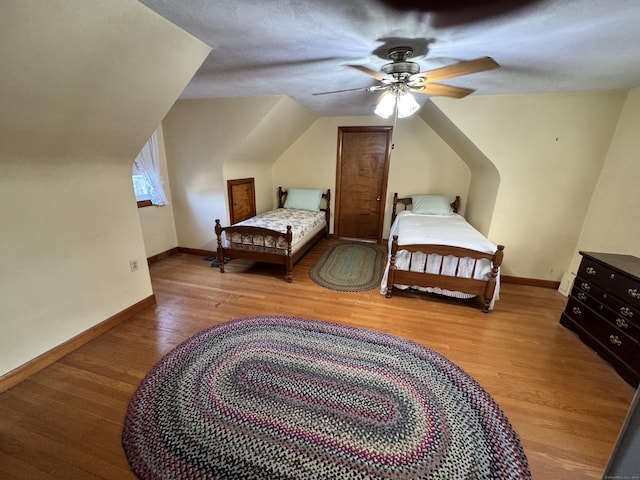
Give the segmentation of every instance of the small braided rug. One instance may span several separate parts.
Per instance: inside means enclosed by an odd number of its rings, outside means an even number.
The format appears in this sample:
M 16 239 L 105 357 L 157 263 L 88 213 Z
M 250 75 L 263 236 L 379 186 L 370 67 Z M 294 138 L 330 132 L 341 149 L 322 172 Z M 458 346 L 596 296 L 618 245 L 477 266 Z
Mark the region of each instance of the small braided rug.
M 121 439 L 132 470 L 142 479 L 346 479 L 487 479 L 531 479 L 528 464 L 518 437 L 499 406 L 475 380 L 440 354 L 413 342 L 384 333 L 331 323 L 279 316 L 261 316 L 235 320 L 202 331 L 173 349 L 146 375 L 129 403 Z
M 330 246 L 311 269 L 309 275 L 312 280 L 319 285 L 328 289 L 345 292 L 355 292 L 371 290 L 379 287 L 384 271 L 385 253 L 379 246 L 368 244 L 337 243 Z

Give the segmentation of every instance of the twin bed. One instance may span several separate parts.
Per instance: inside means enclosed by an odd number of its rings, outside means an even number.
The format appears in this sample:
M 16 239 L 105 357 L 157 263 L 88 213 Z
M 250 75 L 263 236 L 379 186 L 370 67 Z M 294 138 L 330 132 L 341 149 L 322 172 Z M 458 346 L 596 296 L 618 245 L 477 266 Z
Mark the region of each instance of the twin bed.
M 293 265 L 323 237 L 328 238 L 330 211 L 330 189 L 325 192 L 315 189 L 294 189 L 284 190 L 278 186 L 278 208 L 264 213 L 227 227 L 222 227 L 219 219 L 215 219 L 215 232 L 217 236 L 217 258 L 220 270 L 223 274 L 225 259 L 247 259 L 285 266 L 287 282 L 292 282 Z
M 500 267 L 502 262 L 504 246 L 491 243 L 459 215 L 460 197 L 450 204 L 447 197 L 436 195 L 417 195 L 400 199 L 396 193 L 393 198 L 392 223 L 389 237 L 388 258 L 380 292 L 390 298 L 394 289 L 415 289 L 463 299 L 479 296 L 483 297 L 482 311 L 487 312 L 492 309 L 499 294 Z M 222 227 L 219 218 L 214 222 L 217 239 L 217 255 L 220 271 L 224 273 L 225 259 L 241 258 L 285 266 L 287 282 L 292 282 L 293 265 L 323 237 L 328 238 L 330 213 L 330 190 L 292 189 L 286 191 L 278 187 L 278 208 L 227 227 Z
M 460 206 L 460 197 L 450 204 L 447 197 L 435 195 L 415 195 L 409 198 L 399 198 L 396 193 L 393 200 L 392 223 L 389 238 L 389 256 L 381 287 L 381 294 L 391 297 L 394 287 L 400 289 L 415 289 L 460 298 L 483 297 L 483 311 L 487 312 L 492 309 L 499 294 L 499 277 L 504 247 L 490 242 L 457 213 Z

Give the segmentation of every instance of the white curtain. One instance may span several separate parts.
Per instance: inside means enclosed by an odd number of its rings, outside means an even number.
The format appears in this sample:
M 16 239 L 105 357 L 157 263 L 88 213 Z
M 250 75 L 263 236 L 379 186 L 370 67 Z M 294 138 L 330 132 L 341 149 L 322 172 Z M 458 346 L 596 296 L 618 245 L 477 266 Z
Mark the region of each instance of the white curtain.
M 135 169 L 141 174 L 145 176 L 150 185 L 151 201 L 153 205 L 167 205 L 168 201 L 164 192 L 163 185 L 163 180 L 160 174 L 160 163 L 157 144 L 157 135 L 155 131 L 144 146 L 134 161 Z

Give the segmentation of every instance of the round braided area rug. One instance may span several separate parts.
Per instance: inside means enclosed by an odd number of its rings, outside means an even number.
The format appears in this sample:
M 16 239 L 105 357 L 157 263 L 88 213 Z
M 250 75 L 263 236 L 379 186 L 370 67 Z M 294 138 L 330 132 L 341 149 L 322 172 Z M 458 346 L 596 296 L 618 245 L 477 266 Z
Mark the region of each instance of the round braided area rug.
M 388 334 L 326 322 L 279 316 L 260 316 L 231 321 L 200 332 L 172 350 L 147 374 L 130 401 L 122 435 L 123 446 L 133 471 L 142 479 L 407 479 L 531 479 L 527 461 L 517 435 L 496 402 L 474 379 L 441 355 L 419 344 Z

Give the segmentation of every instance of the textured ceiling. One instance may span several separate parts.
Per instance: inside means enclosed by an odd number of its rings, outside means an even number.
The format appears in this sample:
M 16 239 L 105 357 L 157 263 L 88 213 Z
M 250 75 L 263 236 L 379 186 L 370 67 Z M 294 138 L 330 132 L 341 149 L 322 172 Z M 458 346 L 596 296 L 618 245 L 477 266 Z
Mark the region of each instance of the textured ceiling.
M 389 61 L 385 56 L 391 46 L 412 46 L 416 54 L 412 60 L 420 64 L 422 71 L 484 56 L 492 56 L 502 67 L 498 69 L 450 79 L 441 83 L 477 89 L 475 95 L 559 92 L 612 89 L 629 89 L 640 85 L 640 0 L 513 0 L 437 1 L 329 0 L 318 1 L 292 0 L 141 0 L 144 4 L 212 47 L 212 51 L 183 93 L 182 98 L 199 98 L 274 95 L 287 95 L 319 115 L 370 115 L 380 93 L 361 91 L 316 96 L 312 93 L 371 86 L 377 81 L 345 64 L 361 64 L 377 71 Z M 420 102 L 426 100 L 426 95 L 418 95 Z

